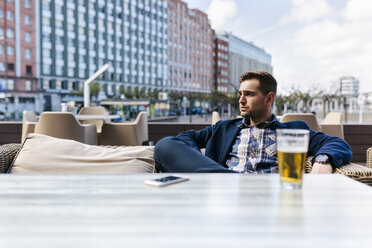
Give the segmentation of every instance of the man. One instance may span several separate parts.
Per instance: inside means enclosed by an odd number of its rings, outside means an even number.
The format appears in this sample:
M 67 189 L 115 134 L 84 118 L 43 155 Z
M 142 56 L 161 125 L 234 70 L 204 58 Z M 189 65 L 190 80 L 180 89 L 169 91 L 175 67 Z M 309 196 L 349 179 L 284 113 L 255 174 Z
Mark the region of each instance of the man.
M 308 125 L 302 121 L 280 123 L 272 113 L 273 105 L 276 93 L 277 81 L 267 72 L 245 72 L 240 78 L 239 103 L 242 118 L 232 120 L 220 121 L 215 124 L 200 131 L 193 130 L 180 133 L 175 137 L 167 137 L 158 142 L 155 148 L 154 156 L 157 170 L 164 172 L 229 172 L 252 173 L 267 173 L 278 172 L 275 129 L 309 129 Z M 349 145 L 342 139 L 310 130 L 310 137 L 308 155 L 314 156 L 312 173 L 332 173 L 334 168 L 350 162 L 352 155 Z M 205 156 L 200 152 L 200 148 L 206 148 Z

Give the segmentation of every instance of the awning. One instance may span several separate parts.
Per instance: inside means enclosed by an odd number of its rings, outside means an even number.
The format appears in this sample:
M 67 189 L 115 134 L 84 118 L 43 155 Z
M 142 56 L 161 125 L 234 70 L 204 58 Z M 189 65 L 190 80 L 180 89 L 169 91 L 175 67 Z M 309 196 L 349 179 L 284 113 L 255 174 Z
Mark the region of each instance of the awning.
M 150 103 L 150 101 L 148 100 L 142 100 L 138 101 L 102 101 L 101 100 L 100 105 L 125 105 L 136 106 L 149 105 Z

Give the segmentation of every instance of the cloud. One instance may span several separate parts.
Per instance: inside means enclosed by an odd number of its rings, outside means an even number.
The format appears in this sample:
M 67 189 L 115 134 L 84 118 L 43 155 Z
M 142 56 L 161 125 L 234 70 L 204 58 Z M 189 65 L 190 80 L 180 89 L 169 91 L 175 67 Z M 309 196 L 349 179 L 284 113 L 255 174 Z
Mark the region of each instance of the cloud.
M 212 0 L 208 8 L 207 13 L 211 22 L 213 28 L 216 29 L 222 29 L 227 26 L 228 22 L 235 17 L 236 17 L 237 13 L 237 5 L 235 0 Z
M 346 10 L 344 13 L 344 17 L 348 19 L 349 20 L 372 20 L 372 1 L 358 0 L 351 0 L 347 3 Z
M 297 61 L 291 65 L 297 68 L 296 73 L 280 68 L 277 70 L 288 78 L 295 78 L 310 85 L 313 82 L 329 82 L 345 75 L 350 75 L 354 76 L 360 80 L 361 91 L 372 90 L 370 86 L 372 82 L 372 73 L 370 67 L 372 63 L 372 22 L 372 2 L 357 0 L 349 0 L 344 9 L 337 16 L 333 15 L 313 20 L 303 23 L 298 30 L 287 37 L 286 44 L 287 49 L 290 49 Z M 292 13 L 299 6 L 294 4 Z M 304 2 L 301 0 L 294 2 Z M 304 69 L 308 66 L 308 70 Z M 298 71 L 302 72 L 299 75 Z
M 279 23 L 284 24 L 291 22 L 310 22 L 321 19 L 326 18 L 335 14 L 335 12 L 328 4 L 326 0 L 292 0 L 293 7 L 291 13 L 283 18 Z

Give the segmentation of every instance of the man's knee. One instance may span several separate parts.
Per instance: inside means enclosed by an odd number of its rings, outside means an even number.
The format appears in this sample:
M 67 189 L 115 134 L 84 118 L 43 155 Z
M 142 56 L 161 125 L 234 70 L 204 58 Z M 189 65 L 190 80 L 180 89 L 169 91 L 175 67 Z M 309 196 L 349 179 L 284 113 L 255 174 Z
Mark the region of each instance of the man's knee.
M 161 154 L 165 153 L 163 152 L 169 153 L 174 147 L 175 142 L 177 142 L 175 137 L 173 136 L 168 136 L 170 137 L 166 137 L 157 142 L 155 148 L 154 153 L 158 155 Z

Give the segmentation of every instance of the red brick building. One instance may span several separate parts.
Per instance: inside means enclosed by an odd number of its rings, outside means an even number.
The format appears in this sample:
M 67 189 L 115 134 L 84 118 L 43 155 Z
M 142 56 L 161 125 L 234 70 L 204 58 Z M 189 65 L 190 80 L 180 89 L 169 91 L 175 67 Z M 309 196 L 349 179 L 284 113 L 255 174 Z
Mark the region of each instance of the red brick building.
M 227 93 L 229 90 L 229 45 L 228 40 L 226 37 L 220 36 L 216 36 L 215 34 L 214 39 L 214 89 L 221 92 Z
M 16 120 L 22 110 L 27 109 L 28 105 L 35 103 L 37 89 L 36 68 L 36 32 L 35 4 L 30 0 L 21 1 L 9 0 L 0 1 L 0 90 L 3 94 L 0 100 L 0 111 L 5 112 L 14 112 Z
M 172 91 L 209 93 L 213 88 L 213 32 L 207 14 L 196 9 L 189 9 L 187 4 L 180 0 L 168 0 L 168 33 L 169 42 L 168 47 L 169 89 Z

